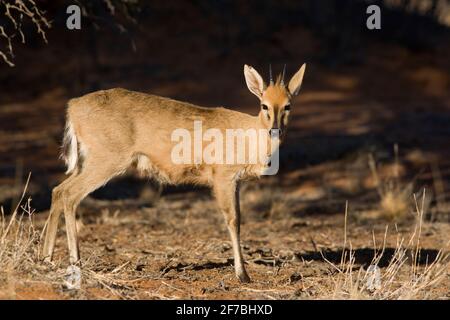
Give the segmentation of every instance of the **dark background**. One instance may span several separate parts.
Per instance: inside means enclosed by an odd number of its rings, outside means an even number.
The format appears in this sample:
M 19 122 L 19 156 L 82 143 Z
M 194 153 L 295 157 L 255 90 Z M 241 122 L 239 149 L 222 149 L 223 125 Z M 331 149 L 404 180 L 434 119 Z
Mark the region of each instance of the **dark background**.
M 408 169 L 408 175 L 425 184 L 432 184 L 432 167 L 439 168 L 444 190 L 448 189 L 450 174 L 449 148 L 450 122 L 450 34 L 448 24 L 448 1 L 381 1 L 317 0 L 285 1 L 140 1 L 136 4 L 125 5 L 120 1 L 77 1 L 83 8 L 82 29 L 71 31 L 65 27 L 67 6 L 71 1 L 36 1 L 53 26 L 45 31 L 49 43 L 43 41 L 30 21 L 23 22 L 26 43 L 13 39 L 15 68 L 0 62 L 0 201 L 8 209 L 20 193 L 27 173 L 32 172 L 30 190 L 37 210 L 48 210 L 51 188 L 63 179 L 64 166 L 58 157 L 65 116 L 65 104 L 68 99 L 96 90 L 120 86 L 213 107 L 219 105 L 254 114 L 258 112 L 258 102 L 246 88 L 243 76 L 243 64 L 250 64 L 267 78 L 269 62 L 277 72 L 286 62 L 288 76 L 292 75 L 305 61 L 308 65 L 301 93 L 293 105 L 292 121 L 288 139 L 282 153 L 281 172 L 276 178 L 289 188 L 299 183 L 296 174 L 305 168 L 320 168 L 321 164 L 353 157 L 355 154 L 373 152 L 380 160 L 393 158 L 393 144 L 399 144 L 401 158 L 420 153 L 424 161 Z M 368 4 L 380 5 L 382 17 L 382 30 L 367 30 L 366 25 Z M 114 186 L 115 195 L 133 196 L 130 187 L 136 182 L 124 182 Z M 9 24 L 5 16 L 0 16 L 0 25 Z M 112 3 L 115 9 L 113 14 L 107 4 Z

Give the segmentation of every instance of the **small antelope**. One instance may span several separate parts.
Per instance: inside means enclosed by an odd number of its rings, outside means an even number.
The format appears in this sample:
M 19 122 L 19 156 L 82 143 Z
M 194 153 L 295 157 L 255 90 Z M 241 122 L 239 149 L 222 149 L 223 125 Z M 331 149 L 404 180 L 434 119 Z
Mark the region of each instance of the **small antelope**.
M 191 128 L 193 120 L 201 120 L 205 127 L 223 130 L 229 128 L 281 130 L 280 139 L 284 138 L 289 116 L 291 99 L 299 93 L 306 66 L 304 64 L 286 84 L 284 80 L 285 69 L 274 82 L 270 69 L 270 82 L 266 84 L 258 72 L 250 66 L 244 65 L 244 73 L 247 87 L 260 101 L 261 108 L 258 115 L 254 116 L 223 108 L 205 108 L 167 98 L 121 89 L 114 89 L 94 92 L 68 102 L 67 116 L 62 155 L 66 163 L 68 178 L 52 190 L 52 200 L 43 250 L 43 255 L 46 260 L 52 260 L 59 218 L 64 211 L 70 259 L 71 264 L 79 263 L 80 257 L 78 245 L 76 225 L 76 209 L 82 199 L 114 177 L 122 174 L 130 167 L 136 168 L 142 175 L 152 177 L 164 184 L 174 184 L 191 183 L 205 185 L 212 188 L 220 210 L 223 214 L 231 237 L 236 275 L 241 282 L 249 282 L 250 279 L 245 269 L 240 244 L 239 180 L 262 175 L 265 165 L 259 164 L 174 164 L 171 160 L 171 150 L 173 146 L 170 134 L 177 128 Z

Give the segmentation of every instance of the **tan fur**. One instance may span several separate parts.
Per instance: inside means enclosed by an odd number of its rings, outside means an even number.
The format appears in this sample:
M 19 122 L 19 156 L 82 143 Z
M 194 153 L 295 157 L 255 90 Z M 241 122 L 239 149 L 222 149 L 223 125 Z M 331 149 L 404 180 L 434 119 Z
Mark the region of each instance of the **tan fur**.
M 223 213 L 229 230 L 233 246 L 236 274 L 242 282 L 250 280 L 245 270 L 239 241 L 239 180 L 260 175 L 265 166 L 259 164 L 235 165 L 208 165 L 204 164 L 174 165 L 171 159 L 171 151 L 174 144 L 171 140 L 171 134 L 175 128 L 185 128 L 193 132 L 193 120 L 202 120 L 205 131 L 209 128 L 230 129 L 272 129 L 275 122 L 268 119 L 262 110 L 257 117 L 224 108 L 204 108 L 187 103 L 152 95 L 120 89 L 112 89 L 93 93 L 68 101 L 67 120 L 63 151 L 70 175 L 66 180 L 53 189 L 51 206 L 43 252 L 47 260 L 52 257 L 60 213 L 64 212 L 71 263 L 77 263 L 80 258 L 75 223 L 75 212 L 78 205 L 85 196 L 106 183 L 113 177 L 124 173 L 128 168 L 133 166 L 144 176 L 151 176 L 164 184 L 174 184 L 191 183 L 209 186 L 213 189 L 220 209 Z M 251 67 L 245 66 L 247 82 L 259 88 L 248 87 L 252 92 L 261 93 L 261 102 L 270 105 L 271 111 L 280 113 L 281 108 L 290 101 L 292 95 L 280 83 L 267 87 L 261 83 L 262 79 Z

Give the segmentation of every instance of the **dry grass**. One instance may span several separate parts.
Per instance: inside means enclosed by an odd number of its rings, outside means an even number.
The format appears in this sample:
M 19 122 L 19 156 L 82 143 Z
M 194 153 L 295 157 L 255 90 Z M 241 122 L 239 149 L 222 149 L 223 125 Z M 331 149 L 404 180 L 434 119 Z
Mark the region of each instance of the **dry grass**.
M 369 155 L 369 165 L 380 199 L 379 208 L 378 212 L 380 217 L 386 218 L 393 221 L 398 221 L 404 219 L 411 211 L 410 198 L 413 188 L 413 182 L 405 183 L 401 181 L 399 172 L 398 147 L 396 144 L 394 147 L 395 157 L 393 177 L 385 177 L 384 179 L 380 179 L 375 161 L 372 155 Z
M 34 211 L 31 206 L 31 198 L 25 200 L 25 196 L 30 177 L 29 175 L 22 195 L 8 221 L 7 221 L 3 207 L 0 207 L 1 212 L 0 223 L 0 271 L 0 284 L 8 288 L 0 296 L 2 298 L 16 298 L 15 285 L 23 280 L 17 275 L 22 274 L 26 274 L 32 277 L 40 272 L 40 268 L 36 265 L 39 259 L 39 249 L 40 235 L 34 226 L 33 219 Z
M 425 205 L 425 191 L 423 194 L 420 209 L 414 194 L 414 198 L 416 209 L 416 223 L 408 241 L 405 244 L 405 239 L 398 234 L 396 247 L 387 267 L 381 269 L 378 266 L 385 251 L 386 237 L 388 230 L 387 226 L 382 245 L 379 249 L 373 236 L 375 255 L 368 268 L 358 267 L 355 263 L 355 253 L 350 242 L 347 246 L 346 229 L 344 239 L 344 248 L 341 259 L 341 263 L 337 265 L 324 258 L 332 267 L 338 275 L 331 275 L 328 280 L 332 282 L 333 286 L 326 286 L 322 289 L 324 298 L 335 299 L 422 299 L 437 298 L 430 296 L 430 290 L 441 282 L 447 277 L 450 264 L 448 251 L 441 249 L 432 261 L 428 261 L 428 256 L 425 266 L 421 266 L 419 262 L 421 258 L 421 247 L 420 243 Z M 347 206 L 345 218 L 347 220 Z
M 402 236 L 398 231 L 394 253 L 390 254 L 388 263 L 381 264 L 381 260 L 386 260 L 386 242 L 388 231 L 387 226 L 381 243 L 377 243 L 373 234 L 374 258 L 366 266 L 357 261 L 358 250 L 354 248 L 347 235 L 349 230 L 347 224 L 348 206 L 345 211 L 344 240 L 337 248 L 343 248 L 340 262 L 330 261 L 324 254 L 322 260 L 297 262 L 287 256 L 273 257 L 274 266 L 269 266 L 267 257 L 256 259 L 248 259 L 249 263 L 261 273 L 272 272 L 288 275 L 292 272 L 303 274 L 310 272 L 315 276 L 301 276 L 301 280 L 295 280 L 291 274 L 287 283 L 274 276 L 274 283 L 262 278 L 247 286 L 222 284 L 225 289 L 248 297 L 268 299 L 430 299 L 442 298 L 442 293 L 433 289 L 439 286 L 442 290 L 442 281 L 448 276 L 449 262 L 447 250 L 448 245 L 428 262 L 421 252 L 421 235 L 423 227 L 423 219 L 426 208 L 426 196 L 424 192 L 419 203 L 414 196 L 416 224 L 408 236 Z M 102 250 L 93 252 L 84 259 L 81 271 L 82 284 L 80 289 L 68 291 L 64 286 L 66 274 L 65 264 L 58 260 L 51 265 L 45 264 L 39 260 L 40 234 L 35 227 L 30 200 L 25 200 L 25 190 L 18 204 L 8 220 L 2 213 L 0 235 L 0 297 L 15 298 L 25 298 L 16 292 L 16 287 L 32 287 L 38 284 L 47 288 L 43 293 L 53 292 L 55 298 L 76 299 L 80 298 L 99 299 L 135 299 L 139 298 L 170 299 L 197 297 L 208 297 L 203 295 L 197 296 L 192 288 L 196 280 L 183 281 L 187 274 L 174 268 L 175 275 L 167 277 L 163 272 L 151 272 L 139 273 L 135 271 L 136 258 L 123 259 L 118 262 L 109 261 Z M 108 224 L 114 234 L 114 228 L 122 220 L 131 227 L 140 223 L 127 216 L 121 217 L 116 212 L 111 215 L 104 213 L 101 219 L 103 224 Z M 195 256 L 203 255 L 207 252 L 219 252 L 218 248 L 206 248 L 205 243 L 199 243 L 201 249 Z M 188 273 L 194 275 L 206 272 L 187 269 Z M 217 272 L 222 280 L 224 275 L 218 266 Z M 144 284 L 152 282 L 152 288 L 146 288 Z M 209 263 L 206 258 L 198 265 Z M 273 209 L 273 204 L 270 200 L 269 212 Z M 148 262 L 153 265 L 158 262 L 153 259 Z M 198 275 L 200 283 L 206 281 Z M 281 262 L 281 266 L 276 266 L 276 261 Z M 233 267 L 229 267 L 231 277 Z M 324 275 L 320 270 L 328 270 Z M 223 244 L 219 239 L 216 244 Z M 196 206 L 193 210 L 200 211 Z M 186 253 L 180 258 L 185 259 Z
M 11 273 L 14 270 L 18 270 L 27 264 L 35 262 L 38 258 L 39 254 L 38 250 L 39 234 L 34 227 L 33 220 L 33 215 L 34 211 L 31 207 L 31 199 L 26 200 L 24 204 L 22 204 L 30 177 L 29 175 L 27 182 L 21 198 L 11 216 L 8 222 L 6 221 L 5 214 L 2 206 L 1 209 L 0 234 L 0 268 L 3 272 L 3 275 Z

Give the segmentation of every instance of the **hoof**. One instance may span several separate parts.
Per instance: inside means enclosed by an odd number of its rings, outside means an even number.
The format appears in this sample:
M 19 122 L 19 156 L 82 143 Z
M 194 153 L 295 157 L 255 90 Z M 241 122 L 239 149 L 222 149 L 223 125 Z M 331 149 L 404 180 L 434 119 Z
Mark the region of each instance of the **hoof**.
M 239 275 L 237 275 L 237 276 L 241 283 L 250 283 L 251 281 L 251 280 L 247 273 L 245 272 Z

